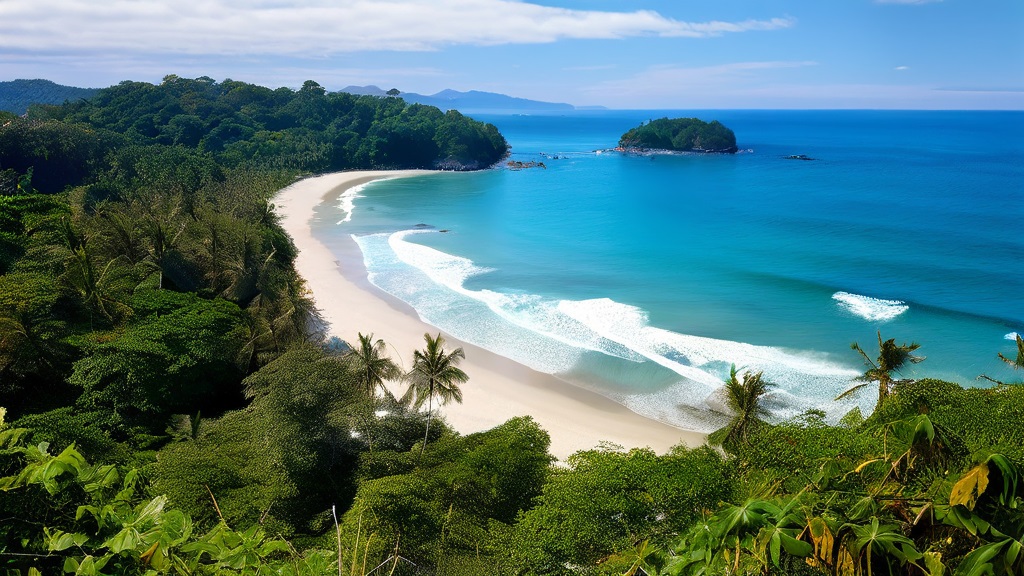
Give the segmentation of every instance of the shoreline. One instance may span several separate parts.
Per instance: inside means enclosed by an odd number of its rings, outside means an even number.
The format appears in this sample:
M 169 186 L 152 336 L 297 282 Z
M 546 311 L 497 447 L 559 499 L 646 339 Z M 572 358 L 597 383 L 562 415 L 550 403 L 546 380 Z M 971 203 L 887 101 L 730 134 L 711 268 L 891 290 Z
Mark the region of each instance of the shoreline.
M 283 229 L 290 235 L 298 251 L 294 267 L 305 280 L 315 302 L 329 328 L 329 334 L 353 343 L 360 331 L 385 340 L 400 365 L 424 344 L 423 333 L 443 333 L 447 349 L 461 346 L 467 355 L 460 367 L 471 377 L 463 387 L 463 404 L 450 404 L 437 410 L 460 435 L 493 428 L 516 416 L 531 416 L 551 437 L 550 452 L 562 462 L 575 451 L 594 448 L 606 441 L 628 448 L 648 447 L 661 454 L 680 443 L 693 447 L 705 444 L 706 434 L 684 430 L 643 416 L 606 397 L 535 370 L 497 354 L 454 338 L 421 320 L 410 306 L 370 284 L 359 248 L 349 236 L 332 239 L 329 247 L 313 236 L 311 225 L 317 206 L 336 199 L 351 188 L 377 180 L 442 173 L 425 170 L 337 172 L 303 179 L 279 191 L 272 199 Z

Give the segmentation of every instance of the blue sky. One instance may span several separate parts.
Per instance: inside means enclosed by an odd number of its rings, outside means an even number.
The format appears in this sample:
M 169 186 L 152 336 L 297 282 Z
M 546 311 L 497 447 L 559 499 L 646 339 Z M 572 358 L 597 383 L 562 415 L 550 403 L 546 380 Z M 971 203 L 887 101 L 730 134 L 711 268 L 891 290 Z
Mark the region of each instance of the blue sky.
M 237 79 L 269 86 L 297 87 L 310 78 L 331 90 L 366 84 L 428 94 L 447 88 L 486 90 L 535 99 L 622 108 L 791 108 L 1024 109 L 1024 0 L 616 0 L 0 0 L 0 80 L 43 78 L 77 86 L 102 87 L 127 79 L 158 83 L 167 74 Z

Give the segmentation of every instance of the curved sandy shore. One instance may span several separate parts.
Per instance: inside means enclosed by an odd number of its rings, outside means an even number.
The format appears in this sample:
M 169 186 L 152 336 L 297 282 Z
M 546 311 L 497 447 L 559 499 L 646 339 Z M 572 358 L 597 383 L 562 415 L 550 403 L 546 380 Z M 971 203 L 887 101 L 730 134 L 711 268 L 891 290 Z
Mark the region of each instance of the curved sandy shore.
M 692 446 L 703 444 L 706 435 L 676 428 L 641 416 L 605 397 L 528 368 L 509 359 L 445 335 L 449 347 L 463 346 L 467 357 L 461 366 L 471 379 L 463 388 L 464 401 L 441 409 L 448 422 L 462 434 L 493 428 L 514 416 L 530 415 L 551 435 L 551 453 L 561 460 L 579 450 L 593 448 L 605 440 L 625 447 L 649 447 L 661 453 L 682 442 Z M 360 171 L 335 173 L 302 180 L 280 191 L 274 200 L 283 227 L 291 236 L 299 251 L 295 264 L 297 271 L 306 281 L 331 333 L 348 342 L 356 341 L 358 332 L 373 333 L 375 338 L 382 338 L 399 352 L 391 357 L 409 367 L 412 351 L 423 347 L 423 333 L 438 333 L 438 329 L 422 322 L 411 307 L 369 284 L 359 247 L 348 237 L 332 240 L 330 247 L 313 237 L 311 227 L 316 207 L 325 201 L 333 201 L 349 188 L 378 179 L 433 174 L 429 171 Z

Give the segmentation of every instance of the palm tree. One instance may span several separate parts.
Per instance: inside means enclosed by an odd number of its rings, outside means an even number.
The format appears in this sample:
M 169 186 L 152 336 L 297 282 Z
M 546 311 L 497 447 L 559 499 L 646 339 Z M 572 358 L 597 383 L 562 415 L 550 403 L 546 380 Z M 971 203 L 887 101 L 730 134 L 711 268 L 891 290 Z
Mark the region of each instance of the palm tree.
M 712 434 L 711 438 L 713 442 L 722 443 L 739 440 L 746 442 L 750 430 L 768 416 L 768 411 L 761 405 L 761 400 L 772 384 L 763 378 L 763 372 L 743 372 L 741 381 L 737 367 L 732 365 L 729 378 L 724 381 L 724 386 L 726 394 L 725 402 L 727 407 L 733 412 L 734 416 L 728 425 Z
M 1020 334 L 1016 334 L 1015 339 L 1017 347 L 1017 355 L 1015 359 L 1011 359 L 1005 356 L 1001 353 L 998 353 L 998 357 L 1014 369 L 1024 369 L 1024 339 Z
M 468 382 L 468 375 L 456 366 L 466 357 L 461 346 L 447 354 L 443 347 L 445 342 L 439 333 L 435 338 L 425 333 L 426 349 L 414 351 L 413 367 L 406 376 L 409 381 L 409 391 L 405 394 L 414 396 L 415 407 L 420 408 L 424 402 L 428 403 L 427 421 L 424 442 L 421 448 L 420 456 L 421 458 L 428 439 L 433 397 L 438 397 L 440 405 L 445 405 L 451 401 L 462 402 L 462 395 L 459 385 Z
M 894 380 L 891 374 L 898 373 L 908 362 L 916 364 L 922 362 L 926 358 L 912 354 L 921 346 L 917 343 L 896 345 L 893 338 L 883 342 L 879 330 L 878 334 L 879 354 L 877 361 L 872 361 L 863 349 L 855 342 L 851 344 L 851 349 L 856 350 L 863 358 L 868 370 L 858 378 L 862 383 L 853 386 L 836 397 L 837 401 L 863 388 L 872 382 L 877 381 L 879 386 L 878 407 L 890 394 Z
M 403 374 L 399 366 L 390 359 L 386 352 L 386 343 L 381 339 L 373 340 L 373 334 L 365 335 L 358 332 L 359 346 L 347 353 L 345 357 L 357 371 L 359 383 L 368 396 L 373 396 L 375 391 L 379 388 L 386 392 L 384 380 L 394 380 L 400 378 Z
M 1019 334 L 1015 334 L 1015 337 L 1017 349 L 1017 354 L 1016 358 L 1012 359 L 1006 356 L 1001 353 L 997 353 L 998 357 L 1012 368 L 1015 370 L 1024 369 L 1024 338 Z M 978 378 L 983 378 L 1000 385 L 1004 385 L 1005 383 L 994 379 L 986 375 L 982 375 Z

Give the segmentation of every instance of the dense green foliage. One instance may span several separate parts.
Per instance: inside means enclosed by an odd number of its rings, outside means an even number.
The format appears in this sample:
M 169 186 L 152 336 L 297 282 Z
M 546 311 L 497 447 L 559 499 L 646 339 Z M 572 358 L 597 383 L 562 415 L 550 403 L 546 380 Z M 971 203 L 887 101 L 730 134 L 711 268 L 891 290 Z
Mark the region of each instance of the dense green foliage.
M 60 85 L 48 80 L 36 79 L 30 80 L 21 79 L 10 81 L 0 81 L 0 111 L 5 111 L 20 115 L 25 113 L 32 104 L 44 104 L 57 105 L 69 101 L 91 98 L 99 91 L 94 88 L 82 88 Z
M 591 567 L 600 565 L 599 573 L 620 575 L 625 569 L 623 554 L 637 542 L 650 541 L 666 544 L 674 534 L 690 525 L 702 512 L 728 497 L 732 489 L 731 468 L 720 455 L 705 447 L 693 450 L 677 448 L 667 455 L 659 457 L 649 450 L 633 450 L 624 454 L 614 450 L 602 449 L 576 453 L 569 460 L 569 469 L 555 471 L 532 509 L 525 513 L 507 534 L 503 551 L 506 566 L 512 574 L 555 574 L 592 573 L 590 569 L 570 570 L 567 566 Z
M 620 137 L 619 146 L 626 149 L 647 149 L 660 150 L 733 153 L 737 151 L 736 139 L 733 131 L 716 120 L 708 123 L 696 118 L 664 118 L 650 121 L 628 131 Z
M 363 463 L 364 475 L 360 482 L 354 505 L 342 520 L 341 530 L 346 561 L 375 566 L 396 551 L 413 563 L 455 573 L 475 567 L 483 573 L 494 572 L 491 549 L 496 542 L 495 533 L 500 534 L 524 510 L 529 509 L 549 472 L 548 437 L 530 418 L 515 418 L 496 428 L 462 438 L 447 436 L 439 440 L 422 462 L 415 451 L 387 450 L 364 454 Z M 390 463 L 386 469 L 379 465 L 384 462 Z
M 276 90 L 230 80 L 219 83 L 209 78 L 186 79 L 168 75 L 160 85 L 128 81 L 99 91 L 94 97 L 58 106 L 35 106 L 27 119 L 14 119 L 0 128 L 0 168 L 23 173 L 35 165 L 37 189 L 48 193 L 81 183 L 109 166 L 121 176 L 149 177 L 170 184 L 178 178 L 160 178 L 145 169 L 154 165 L 179 172 L 182 168 L 159 157 L 153 163 L 132 156 L 167 153 L 130 149 L 127 160 L 120 151 L 111 159 L 111 152 L 129 147 L 174 147 L 199 153 L 185 163 L 215 162 L 224 167 L 255 166 L 262 168 L 317 172 L 354 168 L 416 168 L 479 169 L 494 164 L 504 156 L 508 145 L 494 126 L 477 122 L 454 111 L 443 113 L 435 107 L 406 104 L 402 99 L 330 93 L 311 80 L 298 91 L 282 88 Z M 180 181 L 195 186 L 196 175 Z

